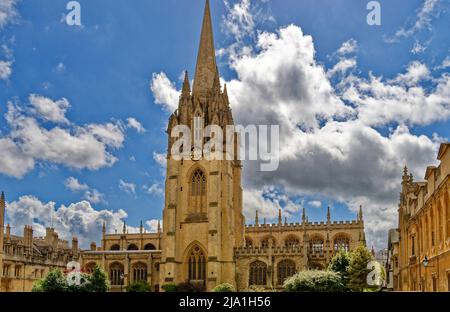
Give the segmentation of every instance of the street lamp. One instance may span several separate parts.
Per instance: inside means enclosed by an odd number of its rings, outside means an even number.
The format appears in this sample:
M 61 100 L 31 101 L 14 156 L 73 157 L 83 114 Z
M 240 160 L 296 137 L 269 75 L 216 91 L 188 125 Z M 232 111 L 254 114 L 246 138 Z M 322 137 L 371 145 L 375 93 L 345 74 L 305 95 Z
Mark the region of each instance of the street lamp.
M 427 268 L 429 264 L 429 261 L 426 255 L 423 261 L 423 264 L 425 268 Z
M 123 292 L 124 277 L 125 277 L 123 273 L 120 275 L 121 285 L 121 292 Z

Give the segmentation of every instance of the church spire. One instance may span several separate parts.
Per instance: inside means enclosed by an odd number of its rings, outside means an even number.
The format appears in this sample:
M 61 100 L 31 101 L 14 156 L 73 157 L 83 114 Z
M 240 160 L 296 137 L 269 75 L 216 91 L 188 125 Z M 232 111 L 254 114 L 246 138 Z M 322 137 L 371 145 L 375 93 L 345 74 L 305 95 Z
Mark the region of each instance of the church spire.
M 185 71 L 184 79 L 183 83 L 182 92 L 182 96 L 185 97 L 189 96 L 191 91 L 190 86 L 188 71 Z
M 193 95 L 203 97 L 208 95 L 213 86 L 215 77 L 218 73 L 217 70 L 212 25 L 209 0 L 206 0 L 203 22 L 200 41 L 195 75 L 193 89 Z

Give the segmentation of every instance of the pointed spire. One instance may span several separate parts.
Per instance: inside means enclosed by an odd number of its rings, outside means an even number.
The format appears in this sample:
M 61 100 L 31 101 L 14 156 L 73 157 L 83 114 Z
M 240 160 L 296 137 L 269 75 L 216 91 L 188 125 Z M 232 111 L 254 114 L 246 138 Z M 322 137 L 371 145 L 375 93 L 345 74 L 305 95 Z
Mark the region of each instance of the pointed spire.
M 124 220 L 123 227 L 123 234 L 126 234 L 127 228 L 126 223 Z
M 303 206 L 302 217 L 302 223 L 305 223 L 306 221 L 306 211 L 304 207 Z
M 159 233 L 161 233 L 161 225 L 160 220 L 158 220 L 157 231 Z
M 259 226 L 259 217 L 258 210 L 256 210 L 255 219 L 255 226 Z
M 0 219 L 4 220 L 3 219 L 5 215 L 5 196 L 3 190 L 0 197 Z M 4 226 L 2 225 L 4 224 L 0 224 L 0 227 Z
M 363 214 L 362 205 L 360 205 L 358 216 L 358 220 L 359 222 L 363 222 Z
M 203 97 L 207 95 L 212 88 L 217 70 L 212 25 L 209 0 L 206 0 L 205 8 L 200 41 L 197 62 L 193 90 L 193 95 Z
M 403 175 L 402 177 L 403 183 L 407 183 L 409 178 L 408 173 L 408 169 L 406 165 L 403 170 Z
M 285 217 L 285 222 L 284 220 L 286 226 L 288 224 L 287 221 L 287 217 Z
M 182 93 L 182 97 L 186 97 L 190 96 L 191 89 L 190 86 L 188 71 L 185 71 L 184 81 L 183 82 Z
M 282 211 L 283 210 L 279 209 L 278 218 L 278 225 L 280 225 L 281 227 L 282 223 Z
M 228 104 L 229 102 L 227 87 L 227 84 L 224 84 L 224 86 L 223 95 L 226 103 Z
M 103 222 L 102 229 L 102 231 L 103 237 L 106 233 L 106 222 Z
M 264 220 L 264 225 L 266 225 L 266 218 L 264 218 L 264 219 L 263 222 Z
M 212 94 L 215 95 L 220 95 L 221 92 L 220 77 L 217 66 L 216 67 L 216 71 L 214 77 L 213 85 L 212 90 Z
M 327 223 L 330 223 L 331 219 L 330 206 L 328 206 L 327 211 Z
M 143 232 L 144 227 L 143 226 L 143 222 L 141 219 L 140 224 L 140 234 L 144 233 Z

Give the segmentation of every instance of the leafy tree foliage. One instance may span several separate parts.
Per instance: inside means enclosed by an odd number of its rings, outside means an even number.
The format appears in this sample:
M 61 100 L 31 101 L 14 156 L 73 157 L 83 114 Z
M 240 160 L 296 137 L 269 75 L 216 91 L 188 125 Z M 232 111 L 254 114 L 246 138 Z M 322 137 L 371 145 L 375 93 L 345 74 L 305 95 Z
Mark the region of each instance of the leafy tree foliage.
M 361 245 L 351 252 L 349 265 L 347 270 L 348 274 L 348 286 L 352 291 L 359 292 L 372 288 L 367 283 L 367 279 L 368 275 L 371 270 L 366 268 L 370 261 L 374 260 L 372 253 L 371 253 L 365 246 Z
M 98 266 L 96 266 L 93 271 L 93 273 L 89 275 L 80 273 L 80 277 L 79 284 L 78 283 L 71 285 L 68 283 L 67 276 L 59 269 L 55 269 L 50 272 L 45 278 L 36 282 L 33 286 L 32 291 L 35 292 L 107 292 L 109 289 L 109 283 L 105 272 Z
M 348 270 L 350 262 L 350 253 L 344 250 L 345 249 L 340 249 L 336 255 L 332 258 L 329 265 L 328 270 L 334 272 L 339 273 L 342 279 L 343 284 L 347 287 L 349 278 L 348 275 Z

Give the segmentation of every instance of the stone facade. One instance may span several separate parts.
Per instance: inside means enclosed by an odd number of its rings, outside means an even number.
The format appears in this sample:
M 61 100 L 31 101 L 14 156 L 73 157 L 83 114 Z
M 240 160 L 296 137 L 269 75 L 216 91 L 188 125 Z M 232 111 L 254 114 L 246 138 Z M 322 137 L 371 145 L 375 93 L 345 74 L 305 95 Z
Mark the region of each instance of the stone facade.
M 398 229 L 399 239 L 391 247 L 393 256 L 394 277 L 394 289 L 404 291 L 450 291 L 450 285 L 450 153 L 450 143 L 441 144 L 437 158 L 440 162 L 439 166 L 431 166 L 427 168 L 424 181 L 415 182 L 412 175 L 407 173 L 409 169 L 405 168 L 402 180 L 402 191 L 400 195 L 399 212 L 399 225 Z M 398 260 L 398 268 L 395 266 Z
M 107 235 L 103 232 L 102 247 L 92 246 L 91 251 L 82 252 L 82 263 L 87 270 L 95 264 L 100 264 L 109 274 L 114 290 L 119 290 L 134 281 L 144 279 L 151 283 L 155 290 L 168 283 L 179 283 L 187 281 L 203 284 L 209 291 L 219 284 L 227 282 L 242 290 L 254 286 L 270 288 L 280 286 L 283 280 L 297 271 L 314 268 L 326 268 L 330 259 L 338 248 L 354 249 L 360 243 L 365 243 L 364 224 L 361 209 L 355 221 L 332 222 L 329 210 L 326 221 L 318 223 L 309 222 L 304 211 L 301 223 L 283 224 L 280 215 L 278 224 L 260 224 L 257 216 L 254 225 L 244 226 L 241 180 L 242 163 L 238 160 L 217 160 L 195 159 L 195 145 L 192 154 L 177 160 L 171 154 L 175 141 L 169 137 L 173 129 L 180 124 L 192 129 L 192 138 L 207 125 L 218 125 L 225 131 L 226 126 L 234 124 L 226 87 L 221 88 L 216 61 L 209 2 L 206 2 L 193 90 L 186 72 L 178 109 L 170 116 L 167 132 L 169 136 L 168 144 L 165 195 L 165 205 L 163 211 L 163 229 L 155 233 L 126 234 L 125 227 L 122 234 Z M 146 268 L 144 277 L 136 273 L 135 266 Z M 146 250 L 145 245 L 150 241 L 158 250 Z
M 5 203 L 5 198 L 3 192 L 0 199 L 0 224 L 1 228 L 0 233 L 0 291 L 5 292 L 28 292 L 32 290 L 34 282 L 46 276 L 52 269 L 57 268 L 64 270 L 69 262 L 73 260 L 78 261 L 80 253 L 78 246 L 78 241 L 75 236 L 72 240 L 72 245 L 70 248 L 67 241 L 59 239 L 57 234 L 53 228 L 46 228 L 46 237 L 33 237 L 33 230 L 31 226 L 25 226 L 23 237 L 11 235 L 11 228 L 9 224 L 4 227 Z

